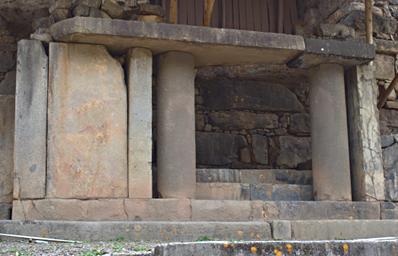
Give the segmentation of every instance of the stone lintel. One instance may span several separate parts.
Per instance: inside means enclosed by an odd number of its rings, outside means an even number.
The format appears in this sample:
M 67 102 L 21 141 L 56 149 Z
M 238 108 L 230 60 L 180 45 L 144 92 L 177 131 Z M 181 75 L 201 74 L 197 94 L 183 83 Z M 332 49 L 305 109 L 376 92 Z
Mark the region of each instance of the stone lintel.
M 305 39 L 305 51 L 300 56 L 288 63 L 289 67 L 304 68 L 309 68 L 323 64 L 331 63 L 338 64 L 345 66 L 353 66 L 370 62 L 375 58 L 375 46 L 356 41 L 340 41 L 334 40 L 312 39 Z
M 42 199 L 40 200 L 14 200 L 13 205 L 13 220 L 44 220 L 89 221 L 124 221 L 129 220 L 152 221 L 255 221 L 260 222 L 274 220 L 290 220 L 361 219 L 380 219 L 381 213 L 379 202 L 342 202 L 278 201 L 253 201 L 219 200 L 167 199 L 104 199 L 90 200 L 68 199 Z
M 164 53 L 170 51 L 182 51 L 191 53 L 195 58 L 195 66 L 246 64 L 285 64 L 304 50 L 304 39 L 300 36 L 239 30 L 212 28 L 206 27 L 158 23 L 90 18 L 84 17 L 74 17 L 54 24 L 50 30 L 56 41 L 79 43 L 99 44 L 107 46 L 111 51 L 122 52 L 135 47 L 143 47 L 152 50 L 154 54 Z

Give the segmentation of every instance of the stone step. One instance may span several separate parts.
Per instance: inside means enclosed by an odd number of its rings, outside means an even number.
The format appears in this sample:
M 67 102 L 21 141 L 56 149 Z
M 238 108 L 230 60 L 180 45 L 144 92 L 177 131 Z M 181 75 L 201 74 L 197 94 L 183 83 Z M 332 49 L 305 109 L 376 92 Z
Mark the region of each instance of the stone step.
M 64 221 L 31 221 L 27 222 L 15 221 L 0 221 L 0 227 L 1 233 L 30 236 L 85 241 L 108 241 L 123 237 L 127 241 L 168 242 L 185 242 L 207 240 L 236 241 L 257 241 L 280 240 L 289 240 L 289 243 L 295 243 L 291 240 L 329 240 L 379 238 L 397 236 L 398 220 L 324 220 L 322 221 L 288 221 L 250 222 L 191 222 L 179 221 L 175 222 L 141 221 L 114 221 L 110 222 Z M 189 255 L 187 254 L 171 254 L 175 255 Z M 380 254 L 384 255 L 397 255 L 395 254 Z M 352 255 L 350 254 L 336 254 L 340 255 Z
M 196 190 L 196 199 L 205 200 L 251 200 L 274 201 L 309 201 L 313 200 L 313 190 L 311 185 L 302 185 L 280 184 L 254 184 L 232 183 L 197 183 Z
M 237 183 L 258 184 L 262 183 L 279 184 L 312 185 L 312 170 L 303 170 L 281 169 L 197 169 L 197 182 L 202 183 L 212 183 L 216 182 L 225 183 Z
M 202 255 L 239 255 L 243 256 L 264 255 L 349 255 L 376 256 L 397 255 L 398 238 L 379 238 L 375 239 L 336 240 L 312 241 L 257 241 L 245 242 L 243 241 L 237 242 L 215 241 L 201 242 L 162 244 L 155 247 L 151 255 L 156 256 L 194 255 L 198 252 Z
M 65 220 L 88 221 L 130 221 L 134 220 L 147 221 L 258 221 L 281 220 L 320 220 L 347 219 L 351 220 L 358 219 L 395 219 L 398 214 L 398 204 L 388 204 L 377 202 L 371 202 L 295 201 L 253 201 L 219 200 L 159 199 L 96 199 L 89 200 L 67 199 L 43 199 L 41 200 L 32 200 L 14 201 L 12 215 L 13 220 L 29 221 L 34 220 Z

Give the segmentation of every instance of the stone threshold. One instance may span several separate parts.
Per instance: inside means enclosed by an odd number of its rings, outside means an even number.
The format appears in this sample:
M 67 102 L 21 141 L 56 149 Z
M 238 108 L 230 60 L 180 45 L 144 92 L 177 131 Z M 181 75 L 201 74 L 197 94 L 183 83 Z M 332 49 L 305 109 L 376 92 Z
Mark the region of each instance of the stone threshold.
M 207 239 L 226 241 L 260 241 L 283 240 L 303 240 L 307 241 L 318 240 L 362 239 L 371 238 L 392 237 L 397 235 L 398 225 L 398 220 L 322 220 L 320 221 L 283 221 L 255 222 L 187 222 L 180 221 L 172 222 L 124 221 L 98 222 L 74 221 L 0 221 L 0 229 L 1 233 L 20 235 L 84 241 L 111 241 L 122 237 L 127 241 L 168 242 L 186 242 L 199 241 Z
M 190 53 L 194 56 L 196 67 L 215 65 L 256 64 L 289 64 L 293 67 L 307 68 L 324 63 L 332 63 L 350 66 L 366 63 L 375 58 L 375 47 L 358 41 L 345 41 L 310 39 L 305 39 L 300 36 L 272 33 L 213 28 L 206 27 L 133 21 L 117 20 L 83 17 L 76 17 L 56 23 L 50 28 L 50 32 L 55 41 L 71 43 L 80 43 L 102 45 L 106 46 L 110 51 L 121 54 L 130 48 L 139 47 L 150 49 L 154 54 L 158 54 L 173 51 L 180 51 Z
M 380 238 L 378 239 L 335 240 L 321 241 L 287 241 L 247 242 L 235 242 L 221 241 L 217 242 L 175 243 L 160 245 L 155 247 L 153 253 L 148 255 L 160 256 L 195 255 L 195 252 L 199 252 L 203 255 L 352 255 L 373 256 L 396 255 L 396 249 L 398 245 L 398 238 Z
M 200 200 L 178 199 L 107 199 L 89 200 L 67 199 L 44 199 L 40 200 L 15 200 L 13 203 L 12 220 L 49 220 L 82 221 L 205 221 L 252 221 L 263 222 L 271 220 L 296 220 L 367 219 L 379 219 L 393 217 L 397 210 L 392 205 L 376 202 L 336 202 L 326 201 L 322 202 L 310 201 L 244 201 L 222 200 Z

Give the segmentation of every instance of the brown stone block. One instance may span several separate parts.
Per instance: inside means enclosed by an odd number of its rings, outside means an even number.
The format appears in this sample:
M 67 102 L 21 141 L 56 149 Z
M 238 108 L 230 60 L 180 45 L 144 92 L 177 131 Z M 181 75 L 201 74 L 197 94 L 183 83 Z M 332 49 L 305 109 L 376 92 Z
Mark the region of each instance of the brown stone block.
M 192 200 L 192 220 L 195 221 L 258 221 L 263 221 L 263 203 L 259 201 L 245 201 L 223 200 Z
M 191 205 L 190 200 L 186 199 L 125 199 L 125 211 L 129 220 L 147 220 L 149 221 L 154 220 L 177 221 L 190 220 L 191 214 Z
M 48 116 L 48 145 L 47 196 L 53 198 L 123 198 L 127 196 L 127 95 L 123 69 L 118 61 L 112 58 L 104 46 L 50 43 L 49 79 Z

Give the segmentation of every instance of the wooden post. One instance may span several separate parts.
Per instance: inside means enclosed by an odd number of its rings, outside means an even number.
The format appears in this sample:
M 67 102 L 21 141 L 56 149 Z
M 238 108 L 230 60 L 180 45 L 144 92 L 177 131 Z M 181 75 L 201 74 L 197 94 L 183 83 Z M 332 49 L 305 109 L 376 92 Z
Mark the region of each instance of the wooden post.
M 279 0 L 278 3 L 278 23 L 277 32 L 279 33 L 283 33 L 284 31 L 284 7 L 285 9 L 284 2 L 286 0 Z
M 373 44 L 373 13 L 372 15 L 373 0 L 365 0 L 365 14 L 366 32 L 366 37 L 367 43 L 372 44 Z
M 211 22 L 214 6 L 215 0 L 205 0 L 205 6 L 204 15 L 203 26 L 209 26 Z
M 173 24 L 175 24 L 177 23 L 178 13 L 178 1 L 176 0 L 170 0 L 169 18 L 169 22 Z

